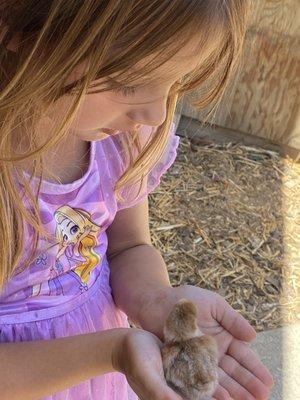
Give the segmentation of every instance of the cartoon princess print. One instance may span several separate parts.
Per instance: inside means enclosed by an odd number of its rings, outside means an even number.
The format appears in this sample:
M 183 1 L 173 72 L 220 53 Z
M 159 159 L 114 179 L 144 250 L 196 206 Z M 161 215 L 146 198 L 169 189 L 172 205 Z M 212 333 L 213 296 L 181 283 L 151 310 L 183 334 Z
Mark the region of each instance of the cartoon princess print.
M 56 222 L 56 230 L 55 234 L 59 244 L 59 248 L 56 258 L 57 261 L 64 253 L 70 263 L 73 259 L 73 262 L 78 260 L 80 264 L 76 264 L 75 268 L 71 265 L 72 270 L 79 276 L 82 282 L 87 283 L 91 272 L 100 261 L 99 255 L 95 253 L 94 248 L 98 243 L 97 240 L 97 236 L 101 228 L 100 226 L 91 221 L 91 215 L 87 212 L 78 208 L 71 208 L 68 204 L 57 209 L 54 214 Z M 76 258 L 76 255 L 83 257 L 85 261 L 81 262 Z
M 57 252 L 54 265 L 50 268 L 50 279 L 42 283 L 32 287 L 32 296 L 43 294 L 53 295 L 64 294 L 64 285 L 63 281 L 68 280 L 69 282 L 70 277 L 75 278 L 79 285 L 81 291 L 88 289 L 88 282 L 92 271 L 99 263 L 101 259 L 94 249 L 98 244 L 97 237 L 102 227 L 91 221 L 91 214 L 84 210 L 65 205 L 60 207 L 55 211 L 54 216 L 56 223 L 55 238 L 56 236 L 56 244 L 50 247 L 58 246 Z M 37 261 L 41 260 L 38 257 Z

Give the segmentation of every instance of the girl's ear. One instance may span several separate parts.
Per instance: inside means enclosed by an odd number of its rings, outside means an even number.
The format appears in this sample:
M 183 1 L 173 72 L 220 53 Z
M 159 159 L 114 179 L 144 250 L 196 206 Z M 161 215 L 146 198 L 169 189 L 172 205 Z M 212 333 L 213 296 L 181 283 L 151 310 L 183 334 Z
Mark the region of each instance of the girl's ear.
M 20 44 L 21 34 L 19 33 L 15 33 L 15 34 L 11 36 L 11 38 L 8 43 L 6 47 L 8 50 L 16 53 L 18 52 L 19 42 Z
M 19 45 L 21 37 L 21 32 L 13 32 L 9 31 L 9 27 L 0 20 L 0 45 L 2 45 L 8 50 L 13 52 L 17 52 L 18 50 Z

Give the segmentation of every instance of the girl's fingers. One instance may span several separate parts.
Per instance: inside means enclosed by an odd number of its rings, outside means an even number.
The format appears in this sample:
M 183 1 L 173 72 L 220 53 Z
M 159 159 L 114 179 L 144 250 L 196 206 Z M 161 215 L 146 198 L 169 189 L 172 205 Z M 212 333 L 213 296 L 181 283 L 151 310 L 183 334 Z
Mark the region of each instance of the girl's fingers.
M 183 400 L 181 396 L 168 387 L 167 383 L 155 369 L 155 366 L 152 370 L 143 371 L 143 377 L 139 381 L 135 383 L 128 381 L 134 391 L 136 392 L 141 400 Z
M 220 296 L 219 300 L 219 304 L 217 305 L 216 312 L 216 319 L 220 324 L 225 329 L 235 338 L 241 340 L 249 342 L 253 341 L 256 337 L 256 332 L 246 319 L 231 307 L 224 298 Z
M 269 371 L 259 359 L 255 352 L 250 348 L 248 344 L 237 340 L 233 340 L 229 346 L 227 352 L 227 354 L 237 361 L 238 365 L 239 364 L 249 371 L 257 378 L 269 388 L 271 388 L 274 384 L 273 377 Z
M 220 379 L 219 384 L 229 393 L 230 397 L 234 399 L 235 400 L 262 400 L 260 399 L 255 397 L 250 393 L 236 381 L 224 371 L 221 368 L 220 375 L 219 373 Z
M 170 388 L 167 386 L 163 386 L 154 388 L 153 389 L 151 398 L 147 397 L 147 400 L 151 399 L 156 400 L 183 400 L 181 396 L 175 392 Z
M 226 389 L 225 389 L 219 384 L 217 387 L 215 392 L 212 398 L 212 400 L 231 400 L 231 397 Z
M 228 384 L 236 388 L 236 391 L 239 391 L 242 395 L 244 390 L 249 394 L 250 394 L 256 399 L 266 399 L 269 397 L 270 391 L 268 387 L 259 379 L 249 371 L 238 363 L 235 359 L 228 355 L 226 355 L 220 360 L 219 367 L 238 384 L 234 384 L 230 381 L 228 381 Z M 239 384 L 241 388 L 237 388 Z
M 183 398 L 172 390 L 173 389 L 167 388 L 162 397 L 160 398 L 163 400 L 183 400 Z

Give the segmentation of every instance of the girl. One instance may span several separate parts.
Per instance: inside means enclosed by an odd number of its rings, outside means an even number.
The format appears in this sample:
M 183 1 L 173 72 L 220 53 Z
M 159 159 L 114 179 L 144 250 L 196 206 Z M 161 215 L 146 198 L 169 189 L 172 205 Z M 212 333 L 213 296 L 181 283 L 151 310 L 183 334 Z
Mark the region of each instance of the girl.
M 255 337 L 254 329 L 217 294 L 188 285 L 172 288 L 160 253 L 152 246 L 149 233 L 147 196 L 158 184 L 161 176 L 174 161 L 179 140 L 172 123 L 177 97 L 197 87 L 202 95 L 194 104 L 198 109 L 210 105 L 210 112 L 214 111 L 230 77 L 236 69 L 243 41 L 248 6 L 245 0 L 15 0 L 1 1 L 0 60 L 0 142 L 1 178 L 0 184 L 1 218 L 0 256 L 1 264 L 0 331 L 1 399 L 93 400 L 164 399 L 173 400 L 181 398 L 167 386 L 163 376 L 160 350 L 164 320 L 173 304 L 183 297 L 193 300 L 199 307 L 199 325 L 203 332 L 215 336 L 219 346 L 219 384 L 213 399 L 267 399 L 273 378 L 248 346 Z M 130 328 L 127 316 L 142 328 Z

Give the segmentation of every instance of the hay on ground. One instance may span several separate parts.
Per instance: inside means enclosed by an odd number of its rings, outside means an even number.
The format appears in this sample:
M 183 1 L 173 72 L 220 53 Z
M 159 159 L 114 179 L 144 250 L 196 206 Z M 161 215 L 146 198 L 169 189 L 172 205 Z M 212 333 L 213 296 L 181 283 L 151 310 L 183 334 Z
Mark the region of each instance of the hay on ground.
M 258 331 L 277 327 L 300 320 L 299 280 L 300 266 L 299 258 L 300 232 L 300 166 L 289 159 L 283 159 L 276 152 L 234 143 L 222 144 L 194 139 L 181 138 L 177 159 L 174 164 L 163 177 L 160 186 L 150 196 L 150 225 L 153 243 L 161 252 L 167 265 L 172 285 L 189 284 L 218 292 L 237 310 L 241 312 Z

